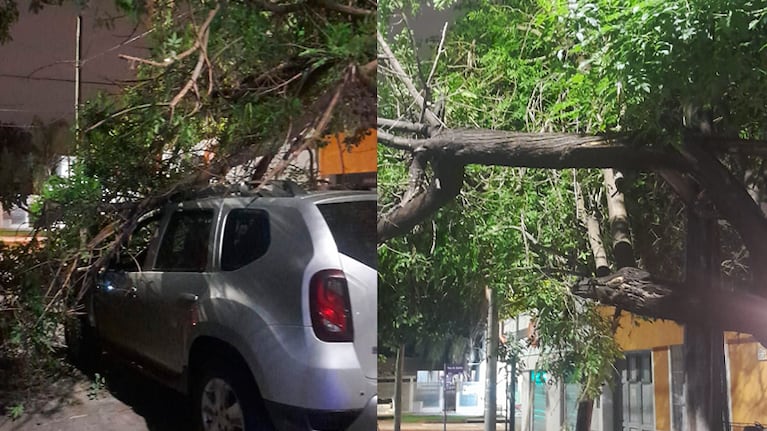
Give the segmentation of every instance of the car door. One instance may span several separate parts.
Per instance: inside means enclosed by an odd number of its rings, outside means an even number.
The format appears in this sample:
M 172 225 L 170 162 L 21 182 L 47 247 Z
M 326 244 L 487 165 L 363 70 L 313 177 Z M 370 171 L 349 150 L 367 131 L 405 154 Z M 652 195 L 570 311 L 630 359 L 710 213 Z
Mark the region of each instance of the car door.
M 196 324 L 199 315 L 198 300 L 207 290 L 212 251 L 215 221 L 217 212 L 214 208 L 186 205 L 175 210 L 170 217 L 161 240 L 151 269 L 135 277 L 137 301 L 140 307 L 141 322 L 139 327 L 142 343 L 138 351 L 157 365 L 169 371 L 180 372 L 185 354 L 185 348 L 191 327 Z
M 108 267 L 107 271 L 100 276 L 96 286 L 94 298 L 94 312 L 97 329 L 101 338 L 111 344 L 125 349 L 132 350 L 142 343 L 139 339 L 141 334 L 135 330 L 138 324 L 137 281 L 145 268 L 147 260 L 153 245 L 158 239 L 163 214 L 159 213 L 149 215 L 140 221 L 129 238 L 127 245 L 120 250 Z

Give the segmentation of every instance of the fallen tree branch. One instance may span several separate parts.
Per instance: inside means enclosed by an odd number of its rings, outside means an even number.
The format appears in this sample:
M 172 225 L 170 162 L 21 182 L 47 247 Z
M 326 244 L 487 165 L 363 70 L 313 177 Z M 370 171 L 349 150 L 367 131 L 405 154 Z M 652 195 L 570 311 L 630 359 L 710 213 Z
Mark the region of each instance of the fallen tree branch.
M 426 175 L 425 174 L 426 158 L 420 153 L 414 153 L 408 172 L 408 188 L 401 201 L 400 205 L 405 205 L 414 198 L 417 194 L 421 192 L 421 188 Z
M 472 164 L 557 169 L 574 168 L 602 168 L 607 167 L 639 169 L 651 169 L 668 168 L 683 171 L 688 169 L 686 162 L 675 153 L 630 145 L 626 138 L 620 137 L 591 136 L 578 134 L 552 133 L 547 134 L 514 132 L 483 129 L 443 129 L 438 133 L 427 139 L 417 139 L 398 137 L 391 134 L 379 132 L 378 139 L 379 143 L 395 148 L 408 151 L 422 150 L 432 157 L 449 158 L 459 164 L 465 165 Z
M 413 98 L 419 110 L 425 109 L 424 114 L 424 119 L 433 127 L 438 127 L 444 125 L 440 119 L 430 110 L 425 107 L 425 102 L 424 98 L 416 88 L 412 81 L 399 62 L 381 33 L 377 32 L 378 45 L 384 53 L 384 57 L 390 65 L 396 76 L 403 84 Z
M 201 47 L 202 41 L 201 35 L 208 32 L 212 20 L 220 9 L 220 4 L 217 4 L 215 8 L 210 11 L 206 19 L 198 31 L 198 36 L 192 46 L 181 53 L 176 55 L 171 58 L 167 58 L 161 62 L 156 61 L 123 54 L 119 54 L 118 58 L 164 68 L 169 66 L 174 63 L 187 57 Z
M 418 224 L 457 196 L 463 184 L 464 167 L 449 160 L 432 161 L 432 166 L 435 176 L 426 190 L 413 196 L 405 205 L 401 204 L 379 218 L 377 225 L 377 243 L 382 243 L 393 237 L 405 234 Z
M 395 149 L 403 150 L 411 152 L 415 151 L 418 147 L 420 140 L 399 137 L 384 131 L 379 130 L 377 133 L 377 141 L 380 143 Z
M 371 16 L 375 14 L 375 10 L 354 7 L 337 3 L 331 0 L 311 0 L 307 2 L 301 1 L 293 3 L 285 2 L 273 2 L 269 0 L 248 0 L 253 4 L 263 9 L 276 14 L 285 14 L 297 11 L 313 3 L 323 8 L 346 14 L 352 16 Z
M 764 297 L 739 291 L 728 292 L 711 290 L 707 291 L 693 290 L 691 286 L 684 286 L 673 282 L 657 279 L 644 270 L 628 267 L 607 276 L 582 280 L 571 287 L 571 291 L 577 296 L 598 301 L 603 304 L 615 306 L 641 316 L 672 320 L 682 324 L 689 324 L 718 330 L 739 332 L 750 334 L 763 344 L 767 342 L 767 301 Z
M 391 130 L 394 130 L 408 132 L 424 136 L 429 136 L 429 126 L 421 123 L 415 123 L 403 120 L 393 120 L 377 117 L 377 123 L 378 127 L 385 127 Z

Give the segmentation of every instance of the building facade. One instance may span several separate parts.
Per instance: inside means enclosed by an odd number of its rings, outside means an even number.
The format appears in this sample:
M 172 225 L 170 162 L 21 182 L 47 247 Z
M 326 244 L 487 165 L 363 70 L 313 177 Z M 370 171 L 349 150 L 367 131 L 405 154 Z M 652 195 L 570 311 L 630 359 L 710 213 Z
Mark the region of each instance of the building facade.
M 683 345 L 685 328 L 673 322 L 660 320 L 648 321 L 623 312 L 616 340 L 624 352 L 624 358 L 615 364 L 614 384 L 605 386 L 602 395 L 595 401 L 591 427 L 592 431 L 688 431 L 684 420 L 685 414 Z M 510 364 L 498 363 L 497 410 L 499 417 L 514 417 L 515 429 L 522 431 L 547 431 L 574 430 L 580 387 L 577 383 L 555 382 L 539 366 L 539 351 L 535 348 L 526 348 L 517 367 L 518 371 L 516 380 L 510 378 Z M 747 334 L 725 333 L 725 364 L 728 394 L 728 423 L 725 429 L 739 431 L 757 422 L 767 425 L 767 350 Z M 427 373 L 409 373 L 403 391 L 403 411 L 417 413 L 435 413 L 447 406 L 449 413 L 471 416 L 482 416 L 484 403 L 486 362 L 466 364 L 464 374 L 454 393 L 449 393 L 447 402 L 441 389 L 442 370 L 431 370 Z M 501 334 L 516 334 L 518 340 L 529 337 L 529 316 L 501 322 Z M 428 392 L 441 395 L 432 398 L 427 409 L 419 401 L 428 387 Z M 379 386 L 379 396 L 393 395 L 393 380 L 390 386 Z M 513 390 L 514 408 L 509 406 Z M 606 307 L 604 311 L 612 316 L 612 309 Z

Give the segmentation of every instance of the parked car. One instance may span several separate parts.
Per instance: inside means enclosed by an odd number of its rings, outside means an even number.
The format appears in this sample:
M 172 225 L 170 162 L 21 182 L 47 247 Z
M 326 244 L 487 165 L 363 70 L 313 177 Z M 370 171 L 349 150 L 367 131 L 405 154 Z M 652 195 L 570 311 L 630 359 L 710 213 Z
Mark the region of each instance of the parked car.
M 71 355 L 78 360 L 103 349 L 139 364 L 144 372 L 191 397 L 202 430 L 373 430 L 376 425 L 377 330 L 376 253 L 376 193 L 351 191 L 277 196 L 208 197 L 170 205 L 141 219 L 127 244 L 85 300 L 85 313 L 67 332 Z

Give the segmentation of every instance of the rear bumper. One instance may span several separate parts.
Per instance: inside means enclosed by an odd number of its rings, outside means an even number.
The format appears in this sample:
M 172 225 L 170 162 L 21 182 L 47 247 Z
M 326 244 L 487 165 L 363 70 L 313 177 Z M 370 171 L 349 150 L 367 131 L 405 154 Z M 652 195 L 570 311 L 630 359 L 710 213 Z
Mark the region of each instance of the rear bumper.
M 282 431 L 370 431 L 376 428 L 377 396 L 373 395 L 363 409 L 340 411 L 332 411 L 305 409 L 267 401 L 265 403 L 276 430 Z
M 370 398 L 377 393 L 377 382 L 375 378 L 366 377 L 359 360 L 354 344 L 346 342 L 333 343 L 320 341 L 315 336 L 311 327 L 295 326 L 273 326 L 262 329 L 269 334 L 254 334 L 248 338 L 260 342 L 247 345 L 242 354 L 253 370 L 262 398 L 271 402 L 318 411 L 337 411 L 362 410 Z
M 377 395 L 374 395 L 368 402 L 359 416 L 351 425 L 348 429 L 348 431 L 372 431 L 377 429 L 377 404 L 378 402 Z

